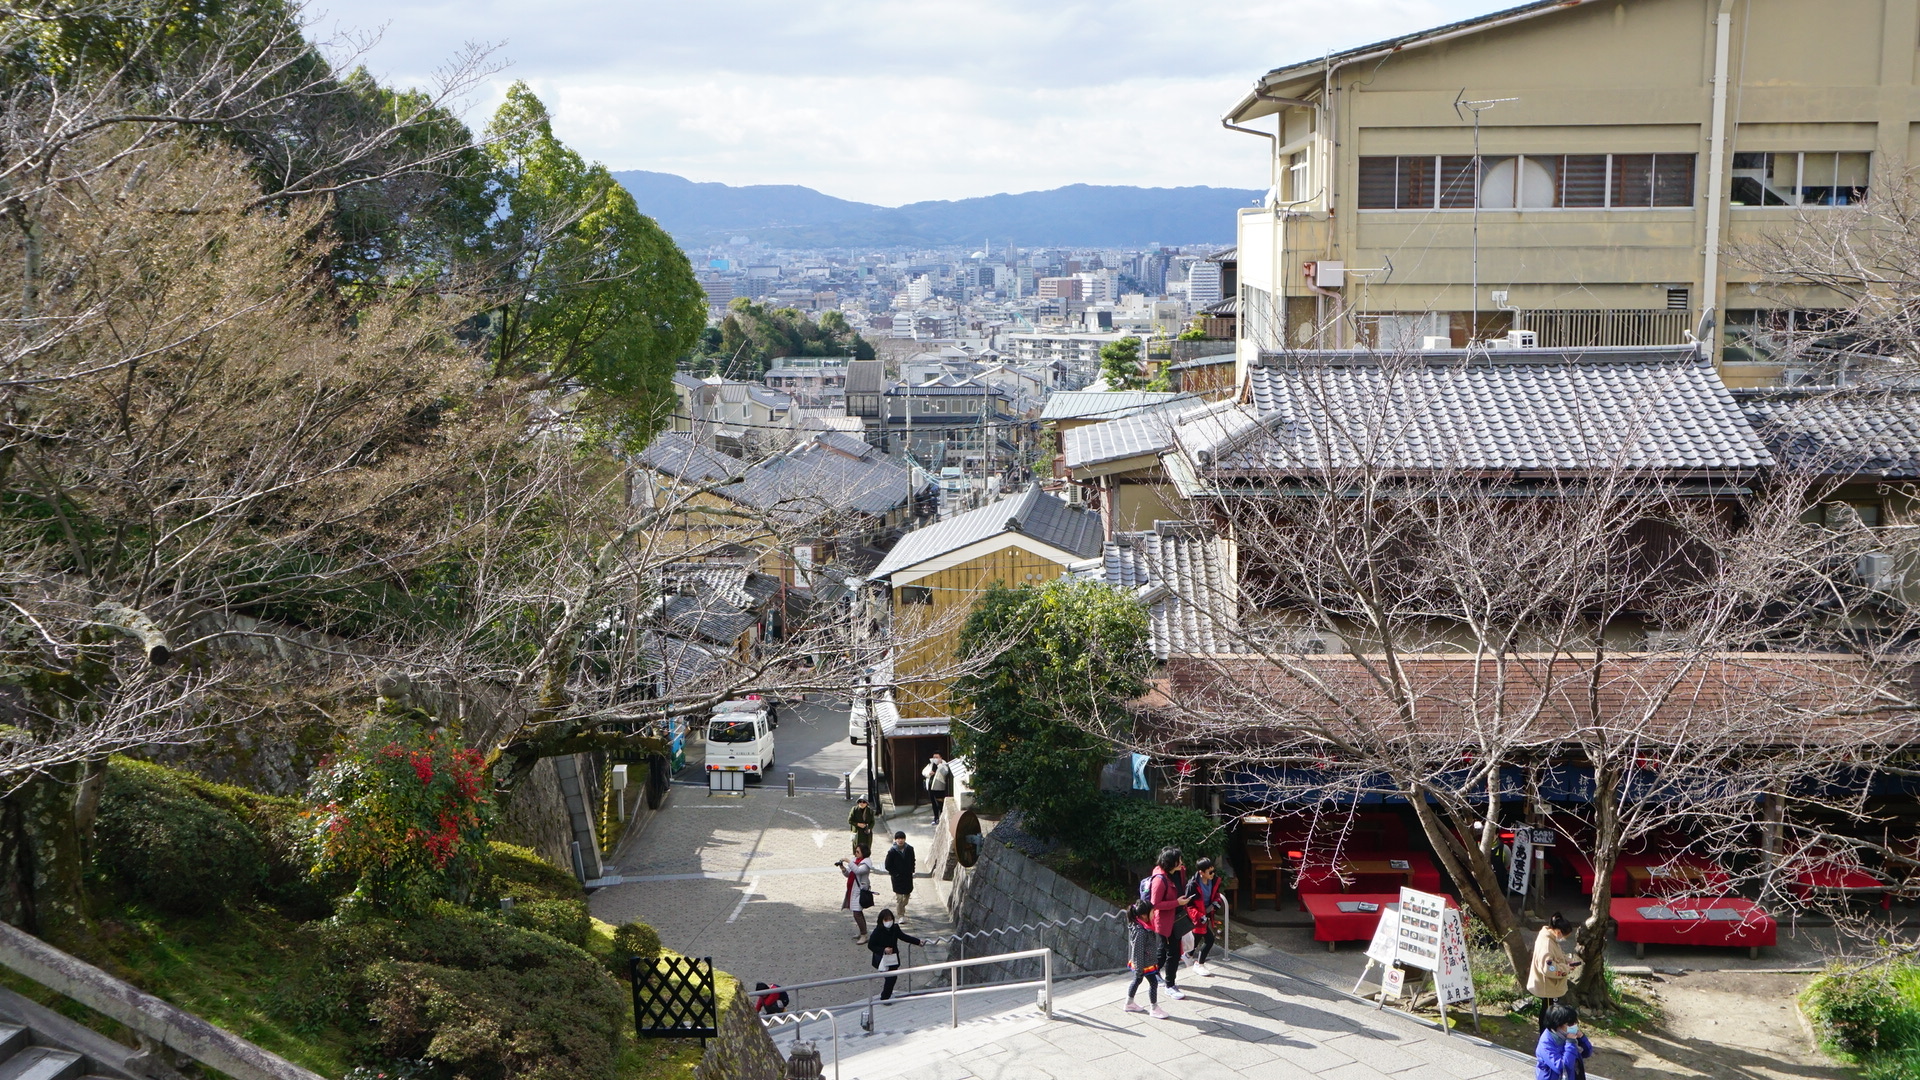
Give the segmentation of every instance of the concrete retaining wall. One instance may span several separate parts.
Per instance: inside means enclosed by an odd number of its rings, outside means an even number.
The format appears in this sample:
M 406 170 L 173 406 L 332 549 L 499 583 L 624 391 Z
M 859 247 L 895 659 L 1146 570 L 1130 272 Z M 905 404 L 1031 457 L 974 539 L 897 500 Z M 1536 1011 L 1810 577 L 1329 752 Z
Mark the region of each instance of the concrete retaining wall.
M 1110 970 L 1126 966 L 1127 946 L 1124 922 L 1120 909 L 1069 881 L 998 840 L 982 838 L 980 857 L 973 868 L 957 870 L 949 900 L 950 912 L 960 934 L 1029 926 L 1034 928 L 963 938 L 950 949 L 950 959 L 1040 948 L 1054 949 L 1055 974 Z M 1036 959 L 968 969 L 967 981 L 980 982 L 1039 977 L 1042 963 Z

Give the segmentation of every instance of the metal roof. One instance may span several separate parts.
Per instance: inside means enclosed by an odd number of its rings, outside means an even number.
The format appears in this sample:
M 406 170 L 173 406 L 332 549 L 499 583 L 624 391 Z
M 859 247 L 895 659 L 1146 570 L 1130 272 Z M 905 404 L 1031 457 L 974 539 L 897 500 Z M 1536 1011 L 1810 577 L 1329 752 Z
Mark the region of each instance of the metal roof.
M 779 516 L 807 518 L 835 512 L 852 511 L 880 517 L 909 501 L 910 470 L 877 454 L 854 457 L 841 446 L 828 444 L 823 438 L 842 439 L 846 437 L 823 433 L 780 454 L 749 466 L 741 484 L 727 486 L 720 494 Z M 921 482 L 914 492 L 928 485 Z
M 1252 403 L 1206 416 L 1202 423 L 1185 413 L 1175 428 L 1176 447 L 1201 471 L 1308 472 L 1368 465 L 1413 472 L 1452 469 L 1537 473 L 1615 468 L 1674 473 L 1748 473 L 1774 462 L 1711 364 L 1690 347 L 1428 353 L 1404 359 L 1369 353 L 1321 353 L 1268 358 L 1249 372 Z
M 659 613 L 665 625 L 675 632 L 721 645 L 732 646 L 743 636 L 754 629 L 759 621 L 755 615 L 736 606 L 712 590 L 696 587 L 694 594 L 676 594 L 662 598 Z
M 1162 407 L 1184 400 L 1199 400 L 1192 395 L 1176 392 L 1146 391 L 1057 391 L 1047 397 L 1040 420 L 1115 418 L 1134 415 L 1144 410 Z
M 1178 414 L 1163 408 L 1080 427 L 1064 432 L 1061 438 L 1062 450 L 1067 468 L 1072 469 L 1117 460 L 1164 452 L 1174 445 L 1173 430 Z M 1187 403 L 1197 403 L 1198 399 L 1190 395 L 1181 395 Z
M 1182 522 L 1157 522 L 1153 531 L 1120 533 L 1104 545 L 1098 576 L 1113 586 L 1137 590 L 1158 585 L 1168 593 L 1149 608 L 1151 647 L 1157 657 L 1234 652 L 1238 602 L 1234 578 L 1223 540 L 1201 524 Z
M 905 534 L 871 575 L 878 579 L 986 539 L 1014 532 L 1058 549 L 1075 560 L 1089 558 L 1101 549 L 1102 531 L 1099 514 L 1080 510 L 1034 486 L 1026 491 Z
M 1835 476 L 1868 476 L 1905 479 L 1920 478 L 1920 393 L 1908 390 L 1840 388 L 1809 391 L 1787 390 L 1736 392 L 1746 416 L 1780 464 Z
M 879 360 L 856 360 L 848 364 L 844 390 L 849 394 L 872 393 L 883 393 L 887 386 L 883 362 Z

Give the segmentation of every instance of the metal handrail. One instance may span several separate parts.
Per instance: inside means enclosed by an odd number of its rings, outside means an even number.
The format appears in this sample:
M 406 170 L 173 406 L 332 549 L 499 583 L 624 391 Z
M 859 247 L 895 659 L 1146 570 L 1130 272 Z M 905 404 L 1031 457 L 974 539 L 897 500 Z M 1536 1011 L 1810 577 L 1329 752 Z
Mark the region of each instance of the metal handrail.
M 769 1029 L 784 1024 L 800 1025 L 823 1017 L 829 1020 L 831 1026 L 834 1056 L 834 1080 L 840 1080 L 840 1050 L 837 1019 L 831 1010 L 821 1009 L 804 1011 L 800 1013 L 781 1013 L 761 1017 L 762 1026 Z M 801 1032 L 797 1027 L 794 1033 L 796 1044 L 799 1040 Z
M 781 990 L 789 994 L 799 990 L 904 977 L 910 971 L 919 973 L 945 971 L 949 973 L 949 982 L 945 990 L 935 989 L 915 993 L 910 991 L 900 996 L 900 1001 L 942 993 L 950 998 L 950 1027 L 957 1027 L 957 998 L 963 995 L 1035 987 L 1040 988 L 1039 1004 L 1045 1017 L 1052 1020 L 1053 978 L 1052 949 L 1042 948 L 944 962 L 911 968 L 903 967 L 852 976 L 781 986 Z M 999 983 L 961 989 L 957 973 L 961 969 L 1028 958 L 1042 958 L 1043 974 L 1041 979 Z M 878 998 L 869 992 L 862 1026 L 871 1030 L 873 1004 Z

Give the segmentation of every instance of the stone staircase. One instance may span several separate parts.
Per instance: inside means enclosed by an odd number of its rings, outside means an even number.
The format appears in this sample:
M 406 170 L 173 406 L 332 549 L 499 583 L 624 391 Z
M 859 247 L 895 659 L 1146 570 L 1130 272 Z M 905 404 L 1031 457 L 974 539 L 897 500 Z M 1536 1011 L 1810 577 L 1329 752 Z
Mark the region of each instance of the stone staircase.
M 103 1063 L 93 1062 L 85 1053 L 52 1041 L 21 1024 L 0 1021 L 0 1080 L 105 1080 L 124 1077 L 124 1073 L 113 1071 L 102 1073 L 95 1070 Z

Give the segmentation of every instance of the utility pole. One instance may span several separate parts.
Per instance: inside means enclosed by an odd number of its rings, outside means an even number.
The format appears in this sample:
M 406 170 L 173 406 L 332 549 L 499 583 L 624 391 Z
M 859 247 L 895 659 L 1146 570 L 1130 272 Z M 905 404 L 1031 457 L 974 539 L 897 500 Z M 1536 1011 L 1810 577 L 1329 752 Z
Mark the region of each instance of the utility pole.
M 1472 187 L 1470 194 L 1472 201 L 1472 311 L 1467 344 L 1470 349 L 1478 335 L 1479 288 L 1479 232 L 1480 188 L 1482 176 L 1482 162 L 1480 146 L 1481 113 L 1500 104 L 1518 101 L 1517 97 L 1498 99 L 1466 100 L 1463 87 L 1454 103 L 1456 114 L 1465 120 L 1464 110 L 1472 113 L 1473 130 Z M 1520 179 L 1516 174 L 1516 195 L 1520 189 Z M 1516 208 L 1519 201 L 1516 196 L 1515 202 Z

